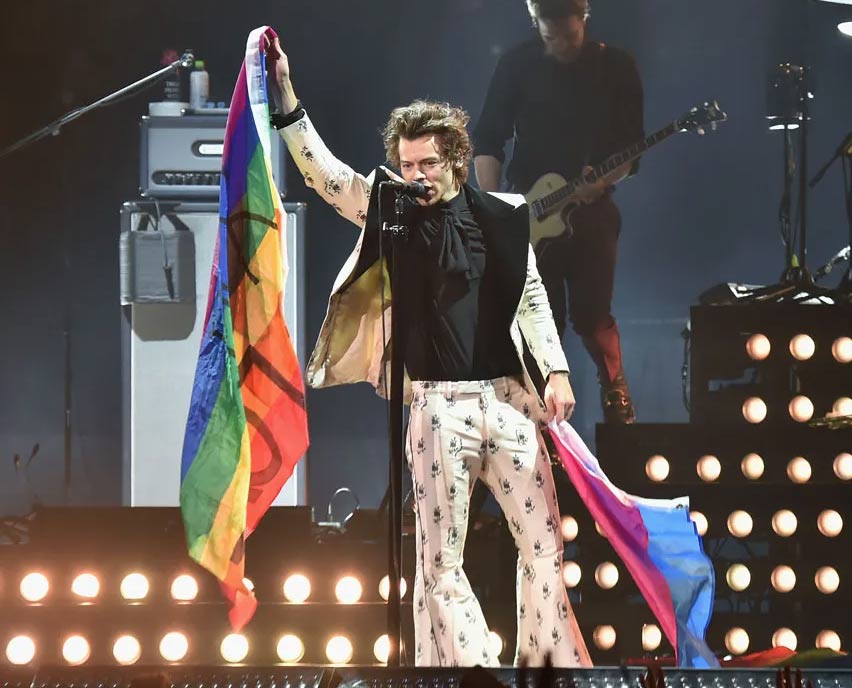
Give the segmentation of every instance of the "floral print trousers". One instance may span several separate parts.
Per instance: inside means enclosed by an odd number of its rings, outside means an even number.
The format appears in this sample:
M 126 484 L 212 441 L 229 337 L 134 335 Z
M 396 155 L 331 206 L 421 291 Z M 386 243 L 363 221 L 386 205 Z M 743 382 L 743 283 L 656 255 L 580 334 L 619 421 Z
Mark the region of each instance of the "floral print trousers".
M 494 495 L 504 513 L 519 552 L 517 568 L 517 612 L 518 630 L 515 663 L 524 656 L 531 666 L 541 666 L 549 653 L 555 666 L 592 666 L 562 580 L 562 543 L 559 513 L 552 471 L 533 414 L 538 412 L 537 402 L 515 378 L 500 378 L 490 381 L 458 382 L 412 382 L 413 395 L 406 444 L 406 456 L 412 474 L 417 528 L 416 569 L 414 594 L 415 660 L 417 666 L 495 666 L 499 664 L 489 647 L 489 628 L 463 569 L 463 553 L 467 529 L 470 495 L 476 480 L 482 479 Z

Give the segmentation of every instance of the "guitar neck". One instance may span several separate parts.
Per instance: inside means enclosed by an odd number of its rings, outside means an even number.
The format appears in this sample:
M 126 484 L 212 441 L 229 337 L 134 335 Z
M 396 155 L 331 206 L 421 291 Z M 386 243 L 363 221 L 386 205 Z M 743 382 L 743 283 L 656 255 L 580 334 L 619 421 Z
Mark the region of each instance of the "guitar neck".
M 567 199 L 580 187 L 585 184 L 600 179 L 619 167 L 634 160 L 651 148 L 681 130 L 680 122 L 674 122 L 612 156 L 593 168 L 592 172 L 585 176 L 579 176 L 570 180 L 562 187 L 541 198 L 542 209 L 546 212 Z

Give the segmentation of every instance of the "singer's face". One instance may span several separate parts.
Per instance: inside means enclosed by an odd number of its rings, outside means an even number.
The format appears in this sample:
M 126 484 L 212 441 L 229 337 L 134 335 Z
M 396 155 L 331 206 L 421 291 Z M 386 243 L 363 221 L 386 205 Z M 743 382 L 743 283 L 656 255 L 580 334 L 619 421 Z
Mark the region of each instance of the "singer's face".
M 442 157 L 438 142 L 434 135 L 430 134 L 412 140 L 401 138 L 399 144 L 400 167 L 403 178 L 408 182 L 416 181 L 422 183 L 429 191 L 429 199 L 416 199 L 420 205 L 433 205 L 441 201 L 447 201 L 454 197 L 459 191 L 459 186 L 456 182 L 451 167 Z

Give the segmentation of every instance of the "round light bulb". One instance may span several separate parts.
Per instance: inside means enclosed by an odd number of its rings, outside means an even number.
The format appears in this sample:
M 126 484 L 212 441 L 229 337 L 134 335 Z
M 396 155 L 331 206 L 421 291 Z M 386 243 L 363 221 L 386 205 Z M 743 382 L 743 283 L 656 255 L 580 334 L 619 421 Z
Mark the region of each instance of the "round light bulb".
M 750 585 L 751 579 L 751 575 L 749 569 L 744 565 L 740 563 L 734 563 L 726 570 L 726 580 L 729 587 L 733 590 L 739 592 L 743 591 Z
M 373 650 L 374 656 L 379 663 L 384 664 L 388 662 L 390 651 L 390 643 L 388 635 L 384 634 L 376 640 L 373 646 Z
M 598 648 L 605 651 L 613 648 L 617 638 L 616 632 L 613 626 L 609 625 L 598 625 L 593 632 L 593 641 Z
M 729 532 L 736 537 L 745 537 L 749 535 L 753 528 L 753 521 L 751 516 L 748 512 L 741 510 L 736 510 L 729 515 L 727 522 Z
M 71 588 L 73 593 L 79 597 L 86 599 L 93 599 L 97 597 L 100 587 L 100 583 L 97 577 L 90 573 L 83 573 L 74 578 Z
M 839 636 L 834 630 L 823 630 L 818 633 L 815 644 L 817 648 L 826 649 L 830 649 L 836 652 L 840 652 L 841 648 L 841 641 Z
M 792 459 L 788 462 L 786 471 L 789 479 L 794 483 L 803 484 L 810 480 L 812 473 L 812 469 L 810 463 L 803 457 L 799 456 Z
M 599 587 L 603 589 L 611 589 L 617 584 L 619 577 L 619 572 L 617 567 L 611 562 L 604 562 L 596 567 L 595 574 L 595 580 Z
M 304 574 L 293 574 L 286 579 L 283 586 L 283 593 L 286 599 L 292 603 L 304 603 L 309 597 L 311 593 L 311 585 L 309 580 Z
M 564 516 L 561 521 L 561 532 L 564 541 L 569 542 L 574 541 L 578 534 L 578 523 L 573 516 Z
M 299 637 L 293 634 L 285 634 L 279 640 L 276 648 L 279 659 L 286 664 L 294 664 L 300 661 L 304 655 L 305 649 L 303 642 Z
M 741 470 L 744 476 L 745 477 L 750 480 L 756 480 L 763 476 L 765 466 L 762 457 L 755 453 L 749 453 L 741 460 Z
M 171 584 L 170 591 L 172 598 L 177 601 L 186 602 L 195 600 L 198 594 L 198 584 L 195 578 L 188 574 L 183 574 L 176 577 Z
M 815 342 L 808 334 L 797 334 L 790 340 L 789 347 L 789 351 L 793 357 L 800 361 L 804 361 L 810 359 L 813 355 L 815 351 Z
M 786 565 L 781 565 L 774 568 L 771 574 L 771 582 L 773 587 L 779 592 L 786 593 L 791 591 L 796 586 L 796 575 L 792 568 Z
M 758 333 L 750 336 L 746 343 L 746 350 L 750 358 L 754 360 L 763 360 L 767 358 L 771 350 L 770 340 L 763 334 Z
M 712 455 L 705 455 L 698 460 L 696 467 L 698 475 L 704 482 L 713 482 L 717 480 L 721 473 L 721 464 L 717 457 Z
M 708 523 L 707 519 L 702 512 L 696 511 L 690 511 L 690 518 L 695 525 L 696 531 L 698 535 L 703 537 L 707 533 L 708 527 Z
M 233 663 L 242 662 L 247 656 L 249 649 L 249 644 L 247 639 L 244 635 L 237 633 L 232 633 L 225 636 L 220 645 L 220 654 L 226 662 Z
M 725 645 L 731 654 L 740 655 L 744 653 L 748 650 L 750 640 L 747 632 L 743 629 L 739 627 L 733 627 L 725 634 Z
M 817 520 L 818 529 L 825 537 L 836 537 L 842 531 L 843 525 L 843 520 L 840 514 L 836 511 L 828 508 L 820 513 Z
M 795 421 L 801 423 L 809 421 L 814 416 L 814 406 L 812 401 L 807 397 L 803 395 L 798 395 L 791 400 L 788 406 L 789 416 Z
M 581 580 L 582 572 L 580 567 L 575 561 L 566 561 L 563 565 L 562 571 L 563 581 L 566 587 L 573 588 L 577 586 Z
M 354 651 L 351 641 L 344 636 L 337 635 L 331 638 L 326 645 L 326 656 L 330 663 L 335 664 L 346 664 L 351 660 Z
M 665 457 L 658 455 L 654 455 L 647 460 L 645 468 L 646 474 L 649 479 L 654 482 L 662 482 L 669 476 L 669 464 Z
M 119 665 L 131 665 L 136 663 L 141 657 L 141 646 L 137 638 L 130 635 L 124 635 L 115 640 L 113 647 L 113 655 Z
M 72 635 L 65 640 L 62 647 L 62 655 L 66 662 L 71 665 L 80 665 L 86 662 L 89 658 L 91 653 L 91 649 L 87 640 L 82 635 Z
M 815 575 L 815 584 L 818 590 L 824 594 L 832 594 L 837 591 L 840 582 L 838 573 L 836 569 L 830 566 L 823 566 L 818 569 Z
M 794 513 L 787 509 L 782 509 L 774 513 L 772 520 L 772 527 L 774 532 L 781 537 L 788 537 L 794 534 L 797 529 L 797 519 Z
M 852 479 L 852 454 L 844 452 L 836 456 L 833 462 L 833 469 L 836 476 L 840 479 L 845 481 Z
M 159 649 L 162 658 L 169 662 L 179 662 L 185 657 L 188 651 L 188 639 L 183 633 L 177 632 L 169 632 L 160 640 Z
M 386 601 L 388 600 L 390 591 L 390 585 L 389 578 L 386 574 L 381 580 L 379 584 L 379 593 L 382 599 Z M 407 583 L 405 578 L 400 578 L 400 598 L 404 598 L 407 591 Z
M 125 576 L 120 583 L 120 592 L 122 597 L 127 600 L 133 601 L 145 599 L 149 592 L 149 581 L 142 573 L 132 573 Z
M 642 647 L 645 652 L 651 652 L 657 650 L 661 644 L 662 640 L 662 634 L 660 628 L 655 624 L 643 624 L 641 636 L 642 640 Z
M 849 363 L 852 359 L 852 338 L 844 336 L 835 340 L 832 345 L 832 354 L 836 361 L 840 363 Z
M 852 415 L 852 398 L 846 397 L 839 397 L 834 403 L 832 409 L 832 413 L 837 416 L 848 416 Z
M 21 581 L 20 586 L 20 594 L 23 599 L 29 602 L 38 602 L 45 598 L 49 591 L 49 584 L 47 579 L 43 574 L 36 572 L 27 574 Z
M 6 647 L 6 656 L 9 662 L 14 665 L 23 665 L 28 664 L 34 659 L 36 652 L 36 647 L 34 641 L 29 636 L 22 635 L 11 638 Z
M 795 651 L 797 647 L 797 636 L 790 628 L 779 628 L 773 633 L 772 640 L 772 647 L 784 647 L 792 651 Z
M 353 576 L 345 576 L 338 580 L 335 589 L 335 594 L 338 601 L 343 604 L 354 604 L 361 600 L 363 589 L 359 580 Z
M 492 658 L 498 658 L 502 653 L 504 646 L 504 642 L 501 636 L 497 633 L 493 631 L 489 631 L 488 645 L 489 649 L 489 653 Z
M 747 422 L 754 424 L 760 423 L 764 421 L 767 415 L 767 407 L 764 401 L 758 397 L 750 397 L 743 402 L 742 412 L 743 416 Z

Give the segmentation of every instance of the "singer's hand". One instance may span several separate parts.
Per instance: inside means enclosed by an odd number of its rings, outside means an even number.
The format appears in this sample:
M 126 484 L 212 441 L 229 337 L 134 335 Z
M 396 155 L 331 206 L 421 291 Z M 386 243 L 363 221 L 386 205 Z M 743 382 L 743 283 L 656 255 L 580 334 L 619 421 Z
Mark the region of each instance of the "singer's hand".
M 564 373 L 554 372 L 549 375 L 544 395 L 544 401 L 546 409 L 546 418 L 548 422 L 555 420 L 558 421 L 570 419 L 575 406 L 575 399 L 568 375 Z
M 288 114 L 294 110 L 298 102 L 290 77 L 290 70 L 288 57 L 281 48 L 279 39 L 276 37 L 270 46 L 268 37 L 264 36 L 267 52 L 267 59 L 269 63 L 274 63 L 275 77 L 275 82 L 278 86 L 281 94 L 283 114 Z

